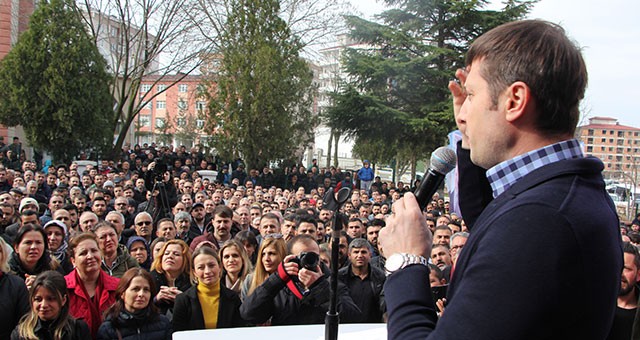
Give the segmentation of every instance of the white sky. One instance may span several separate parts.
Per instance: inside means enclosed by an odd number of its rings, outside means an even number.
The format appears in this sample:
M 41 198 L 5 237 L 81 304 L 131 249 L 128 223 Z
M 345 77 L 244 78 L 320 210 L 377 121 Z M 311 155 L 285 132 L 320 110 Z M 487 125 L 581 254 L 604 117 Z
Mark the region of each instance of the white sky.
M 589 85 L 585 99 L 582 104 L 583 116 L 589 117 L 602 116 L 617 118 L 620 124 L 640 127 L 640 111 L 636 105 L 640 98 L 640 84 L 633 76 L 636 65 L 636 58 L 640 58 L 640 0 L 611 0 L 607 1 L 583 0 L 541 0 L 532 10 L 529 17 L 547 20 L 562 25 L 570 37 L 582 47 L 589 74 Z M 367 18 L 384 10 L 380 1 L 370 0 L 350 0 L 353 6 Z M 492 7 L 500 7 L 500 1 L 492 0 Z M 583 118 L 582 124 L 588 123 L 587 119 Z

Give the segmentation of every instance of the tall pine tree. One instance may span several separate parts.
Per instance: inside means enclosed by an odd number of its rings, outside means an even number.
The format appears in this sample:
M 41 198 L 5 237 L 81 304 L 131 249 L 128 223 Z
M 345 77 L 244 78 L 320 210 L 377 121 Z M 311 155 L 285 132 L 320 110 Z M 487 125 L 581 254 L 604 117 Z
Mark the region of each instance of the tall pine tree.
M 221 43 L 221 67 L 212 79 L 216 84 L 210 103 L 210 117 L 208 126 L 214 136 L 213 143 L 221 156 L 227 159 L 243 158 L 249 167 L 259 167 L 278 160 L 291 159 L 298 150 L 309 142 L 316 123 L 311 111 L 313 94 L 312 73 L 308 65 L 299 55 L 302 45 L 279 16 L 279 0 L 234 0 Z
M 455 128 L 447 84 L 452 79 L 456 68 L 462 67 L 464 53 L 472 41 L 484 32 L 502 23 L 523 17 L 535 1 L 523 0 L 508 0 L 501 11 L 485 10 L 486 0 L 385 0 L 386 5 L 398 7 L 386 11 L 379 16 L 383 23 L 374 23 L 358 17 L 347 17 L 352 37 L 360 42 L 369 44 L 373 48 L 366 50 L 349 50 L 345 56 L 346 69 L 352 80 L 351 84 L 336 97 L 334 107 L 328 110 L 328 126 L 339 126 L 359 144 L 375 144 L 383 141 L 391 147 L 385 149 L 383 154 L 364 154 L 359 156 L 377 161 L 386 161 L 395 155 L 398 164 L 410 162 L 414 178 L 417 160 L 428 158 L 430 152 L 446 142 L 447 133 Z M 360 145 L 355 150 L 378 150 L 373 148 Z
M 66 0 L 40 1 L 30 20 L 29 28 L 22 34 L 14 47 L 0 63 L 0 114 L 0 122 L 8 126 L 23 125 L 29 143 L 36 148 L 50 152 L 56 161 L 68 161 L 85 149 L 101 149 L 109 146 L 113 135 L 108 119 L 112 114 L 113 101 L 108 88 L 109 79 L 105 69 L 105 61 L 87 34 L 78 13 L 73 11 Z

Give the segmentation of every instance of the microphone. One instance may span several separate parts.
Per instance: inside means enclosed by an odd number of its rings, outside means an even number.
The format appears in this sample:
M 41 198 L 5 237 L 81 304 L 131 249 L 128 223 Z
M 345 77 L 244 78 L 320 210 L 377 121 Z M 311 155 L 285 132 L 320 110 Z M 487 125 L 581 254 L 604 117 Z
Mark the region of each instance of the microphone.
M 456 155 L 454 151 L 448 147 L 442 146 L 435 150 L 432 154 L 430 160 L 430 165 L 420 185 L 414 193 L 421 210 L 422 212 L 427 204 L 432 198 L 433 194 L 435 193 L 442 182 L 446 174 L 455 168 L 456 164 Z

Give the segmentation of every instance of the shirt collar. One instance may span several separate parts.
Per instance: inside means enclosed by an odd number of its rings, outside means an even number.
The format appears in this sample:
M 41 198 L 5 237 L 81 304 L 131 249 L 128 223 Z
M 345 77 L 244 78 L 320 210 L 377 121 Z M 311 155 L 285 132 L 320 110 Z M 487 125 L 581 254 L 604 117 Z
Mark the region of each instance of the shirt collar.
M 508 189 L 519 180 L 534 170 L 546 165 L 563 160 L 578 158 L 584 157 L 580 143 L 577 139 L 570 139 L 543 147 L 518 156 L 509 160 L 502 162 L 487 170 L 486 175 L 493 190 L 493 198 L 497 197 Z

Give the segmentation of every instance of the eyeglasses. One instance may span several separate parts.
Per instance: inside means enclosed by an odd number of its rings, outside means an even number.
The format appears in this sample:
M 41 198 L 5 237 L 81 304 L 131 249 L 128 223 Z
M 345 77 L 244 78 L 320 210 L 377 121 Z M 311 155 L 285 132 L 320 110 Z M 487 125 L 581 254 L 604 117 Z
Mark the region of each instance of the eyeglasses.
M 142 221 L 135 224 L 139 226 L 147 225 L 151 225 L 152 222 L 148 221 Z

